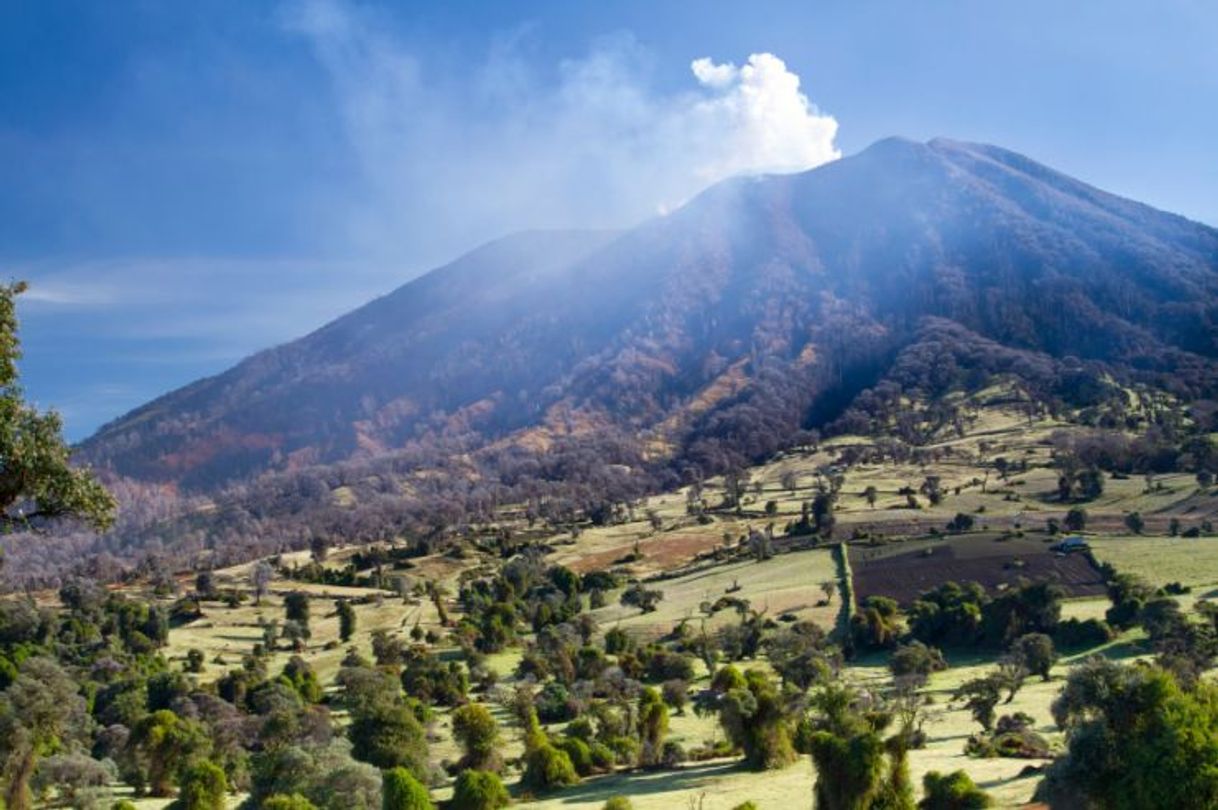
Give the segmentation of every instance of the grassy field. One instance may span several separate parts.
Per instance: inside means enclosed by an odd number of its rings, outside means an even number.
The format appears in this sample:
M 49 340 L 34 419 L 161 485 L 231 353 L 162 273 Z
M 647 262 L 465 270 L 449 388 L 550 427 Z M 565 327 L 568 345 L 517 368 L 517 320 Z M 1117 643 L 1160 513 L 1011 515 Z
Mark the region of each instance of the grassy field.
M 841 601 L 835 594 L 827 605 L 820 584 L 829 580 L 839 586 L 837 567 L 829 549 L 814 549 L 778 555 L 762 562 L 746 561 L 720 565 L 672 579 L 655 582 L 650 585 L 663 591 L 664 597 L 654 612 L 644 614 L 633 608 L 611 605 L 592 612 L 602 627 L 620 626 L 630 632 L 649 637 L 655 637 L 667 632 L 681 620 L 701 621 L 700 606 L 726 595 L 748 600 L 753 608 L 773 618 L 785 613 L 814 621 L 829 631 L 835 625 Z M 707 621 L 710 627 L 736 619 L 736 613 L 725 609 Z
M 559 531 L 527 526 L 517 513 L 502 522 L 516 534 L 538 538 L 554 549 L 548 560 L 582 572 L 611 568 L 644 580 L 665 594 L 654 613 L 620 606 L 611 593 L 609 604 L 592 612 L 602 631 L 618 626 L 641 638 L 659 638 L 683 620 L 710 629 L 739 619 L 731 608 L 707 617 L 701 606 L 731 594 L 772 619 L 789 612 L 829 629 L 837 625 L 842 607 L 840 573 L 829 548 L 786 551 L 761 562 L 741 558 L 717 563 L 707 559 L 714 552 L 726 557 L 750 531 L 773 526 L 781 549 L 783 530 L 833 473 L 843 475 L 836 510 L 838 538 L 873 535 L 897 541 L 878 550 L 860 540 L 854 554 L 896 555 L 957 542 L 929 537 L 961 511 L 974 517 L 978 533 L 963 543 L 990 542 L 1013 529 L 1024 528 L 1031 539 L 1004 548 L 1008 556 L 1044 552 L 1042 526 L 1066 510 L 1056 499 L 1057 471 L 1051 468 L 1051 436 L 1066 425 L 1055 420 L 1028 417 L 1008 403 L 1010 392 L 998 389 L 977 395 L 966 411 L 964 434 L 945 432 L 915 462 L 839 465 L 843 452 L 872 440 L 839 436 L 810 451 L 794 451 L 748 471 L 749 482 L 739 511 L 720 510 L 724 481 L 715 478 L 702 483 L 702 499 L 709 510 L 701 518 L 691 512 L 688 488 L 655 496 L 632 506 L 630 519 L 618 524 Z M 431 601 L 366 590 L 276 581 L 260 606 L 249 600 L 234 608 L 205 601 L 203 619 L 171 631 L 166 656 L 179 668 L 190 649 L 203 650 L 207 664 L 199 680 L 213 682 L 262 639 L 261 621 L 283 618 L 283 595 L 296 588 L 313 594 L 311 636 L 303 656 L 330 686 L 349 645 L 370 656 L 373 630 L 406 635 L 415 625 L 442 632 Z M 1175 580 L 1196 589 L 1181 601 L 1186 607 L 1218 586 L 1218 537 L 1166 538 L 1168 521 L 1175 517 L 1189 527 L 1218 515 L 1218 496 L 1199 489 L 1189 474 L 1156 477 L 1106 478 L 1104 495 L 1086 505 L 1096 558 L 1161 585 Z M 727 810 L 749 799 L 765 810 L 810 806 L 814 774 L 807 757 L 777 772 L 752 773 L 732 761 L 701 763 L 669 771 L 622 773 L 597 778 L 520 805 L 543 808 L 599 808 L 609 796 L 625 794 L 639 810 L 683 808 Z M 950 698 L 960 683 L 991 671 L 993 658 L 961 655 L 951 659 L 951 670 L 933 675 L 926 692 L 933 702 L 926 726 L 929 744 L 909 755 L 915 785 L 928 770 L 965 770 L 1005 808 L 1029 802 L 1040 776 L 1020 774 L 1036 761 L 968 758 L 962 749 L 979 725 Z M 999 713 L 1026 712 L 1055 746 L 1063 744 L 1049 709 L 1077 656 L 1064 658 L 1048 683 L 1032 680 Z M 504 733 L 503 754 L 509 758 L 521 753 L 520 736 L 505 708 L 522 650 L 515 648 L 491 656 L 487 665 L 501 677 L 492 695 L 479 695 L 500 718 Z M 438 556 L 411 561 L 410 580 L 439 580 L 455 596 L 462 573 L 488 561 L 474 556 L 464 560 Z M 671 717 L 670 738 L 689 748 L 723 736 L 715 720 L 690 713 Z M 350 645 L 340 643 L 333 599 L 371 597 L 356 607 L 358 632 Z M 841 678 L 865 686 L 887 679 L 883 655 L 849 664 Z M 433 761 L 456 758 L 448 713 L 438 712 L 430 740 Z M 1066 618 L 1102 618 L 1110 603 L 1100 596 L 1066 600 L 1062 612 Z M 1129 632 L 1098 650 L 1115 658 L 1145 657 L 1141 631 Z M 936 505 L 920 494 L 911 509 L 901 488 L 917 490 L 928 476 L 938 476 L 945 497 Z M 249 565 L 217 572 L 219 587 L 248 588 Z M 1148 536 L 1130 536 L 1122 526 L 1126 514 L 1138 510 L 1147 521 Z M 1028 467 L 1001 479 L 992 467 L 999 456 Z M 341 568 L 352 550 L 333 550 L 326 565 Z M 281 649 L 268 664 L 277 673 L 291 654 Z M 826 604 L 821 582 L 835 582 L 839 589 Z M 143 800 L 140 808 L 163 808 L 166 800 Z M 308 552 L 296 552 L 287 561 L 307 563 Z M 873 507 L 864 495 L 870 486 L 878 493 Z M 451 597 L 446 604 L 455 617 L 459 607 Z M 925 563 L 932 567 L 943 560 L 931 554 Z M 445 799 L 449 788 L 440 787 L 435 797 Z M 763 659 L 743 666 L 767 667 Z M 511 787 L 520 773 L 508 772 Z
M 1174 581 L 1197 589 L 1218 585 L 1218 537 L 1189 538 L 1154 536 L 1098 536 L 1089 538 L 1096 559 L 1112 564 L 1118 571 L 1140 575 L 1159 587 Z

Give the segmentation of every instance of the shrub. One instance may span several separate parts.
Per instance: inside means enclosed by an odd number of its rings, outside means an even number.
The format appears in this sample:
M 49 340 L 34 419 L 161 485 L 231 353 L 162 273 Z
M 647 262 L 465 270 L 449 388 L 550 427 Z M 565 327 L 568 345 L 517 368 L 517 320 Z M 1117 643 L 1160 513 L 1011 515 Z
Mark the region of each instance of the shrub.
M 316 806 L 306 798 L 298 794 L 280 795 L 272 796 L 264 800 L 261 804 L 261 810 L 317 810 Z
M 1111 640 L 1114 634 L 1107 622 L 1099 619 L 1091 618 L 1084 620 L 1069 618 L 1060 622 L 1054 631 L 1053 637 L 1056 644 L 1063 649 L 1085 649 L 1101 645 Z
M 578 775 L 567 753 L 544 741 L 526 753 L 525 760 L 526 765 L 522 780 L 525 785 L 536 790 L 545 790 L 578 782 Z
M 586 742 L 575 737 L 565 736 L 554 743 L 555 747 L 566 754 L 575 770 L 581 776 L 586 776 L 592 773 L 594 769 L 590 748 Z
M 578 703 L 570 694 L 566 686 L 557 681 L 549 681 L 536 696 L 535 701 L 538 717 L 544 723 L 559 723 L 572 719 L 578 713 Z
M 453 735 L 460 743 L 465 753 L 461 763 L 464 768 L 499 771 L 501 762 L 498 750 L 498 728 L 496 722 L 488 709 L 481 704 L 471 703 L 457 709 L 453 714 L 452 725 Z
M 945 775 L 935 771 L 929 771 L 923 778 L 925 796 L 918 804 L 919 810 L 977 810 L 993 806 L 993 801 L 985 792 L 978 788 L 965 771 L 959 770 Z
M 453 797 L 450 804 L 451 810 L 496 810 L 510 804 L 510 797 L 498 775 L 490 772 L 473 770 L 466 770 L 459 775 L 455 783 Z
M 633 806 L 630 800 L 624 796 L 613 796 L 608 799 L 603 806 L 602 810 L 633 810 Z
M 589 745 L 590 756 L 594 769 L 601 771 L 612 771 L 616 764 L 614 752 L 610 747 L 601 742 L 594 742 Z
M 676 741 L 671 740 L 664 742 L 661 754 L 661 764 L 666 768 L 672 769 L 677 767 L 688 760 L 688 756 L 684 748 Z
M 382 778 L 382 810 L 432 810 L 433 806 L 426 787 L 405 768 L 398 767 L 386 771 Z
M 194 764 L 185 770 L 181 779 L 179 800 L 174 804 L 181 810 L 224 810 L 226 805 L 225 798 L 228 786 L 224 771 L 218 766 L 210 762 L 204 761 Z

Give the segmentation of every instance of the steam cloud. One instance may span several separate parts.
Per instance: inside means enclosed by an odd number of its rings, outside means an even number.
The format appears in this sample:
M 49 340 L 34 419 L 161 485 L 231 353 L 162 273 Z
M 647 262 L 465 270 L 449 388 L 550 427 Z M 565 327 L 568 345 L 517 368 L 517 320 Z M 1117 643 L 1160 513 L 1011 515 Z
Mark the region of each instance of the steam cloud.
M 526 227 L 621 226 L 673 208 L 712 183 L 740 173 L 802 171 L 838 158 L 836 119 L 820 112 L 802 91 L 800 78 L 772 53 L 753 54 L 740 66 L 700 58 L 691 63 L 691 88 L 677 92 L 658 92 L 647 81 L 648 53 L 628 35 L 602 39 L 582 58 L 563 61 L 553 72 L 540 72 L 527 57 L 528 30 L 501 39 L 474 69 L 446 70 L 441 62 L 413 53 L 373 20 L 327 0 L 314 0 L 292 8 L 287 27 L 305 36 L 332 81 L 348 137 L 371 190 L 365 203 L 349 214 L 346 224 L 357 244 L 388 256 L 400 252 L 403 241 L 428 255 L 411 257 L 436 262 L 486 239 Z

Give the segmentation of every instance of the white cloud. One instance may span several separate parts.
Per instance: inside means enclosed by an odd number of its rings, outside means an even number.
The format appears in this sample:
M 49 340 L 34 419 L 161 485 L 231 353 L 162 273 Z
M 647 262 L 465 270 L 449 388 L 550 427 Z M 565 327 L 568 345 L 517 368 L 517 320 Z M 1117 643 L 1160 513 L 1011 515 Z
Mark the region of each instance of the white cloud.
M 373 193 L 348 219 L 349 232 L 362 246 L 391 255 L 403 243 L 436 262 L 489 238 L 526 227 L 623 226 L 679 204 L 710 184 L 739 173 L 803 171 L 841 156 L 834 143 L 838 122 L 818 110 L 801 89 L 800 78 L 772 53 L 753 54 L 740 66 L 695 59 L 688 89 L 659 92 L 651 80 L 652 55 L 626 34 L 597 41 L 585 56 L 545 69 L 529 51 L 532 32 L 526 28 L 501 36 L 483 59 L 460 62 L 414 52 L 386 33 L 391 27 L 331 0 L 313 0 L 293 7 L 288 28 L 304 35 L 330 76 L 347 133 Z
M 688 116 L 692 125 L 723 133 L 721 148 L 699 170 L 699 177 L 712 180 L 735 174 L 754 172 L 791 172 L 809 169 L 841 157 L 835 143 L 838 124 L 832 116 L 822 114 L 800 90 L 800 77 L 789 70 L 782 60 L 770 53 L 752 54 L 743 68 L 730 64 L 717 65 L 705 58 L 693 61 L 692 72 L 704 86 L 719 91 L 714 97 L 695 103 Z

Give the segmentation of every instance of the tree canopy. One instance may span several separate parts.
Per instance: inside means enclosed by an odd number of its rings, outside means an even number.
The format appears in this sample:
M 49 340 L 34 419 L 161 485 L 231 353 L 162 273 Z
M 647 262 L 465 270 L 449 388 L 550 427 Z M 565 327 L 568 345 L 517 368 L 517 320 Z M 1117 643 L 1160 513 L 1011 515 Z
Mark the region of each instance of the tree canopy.
M 116 505 L 113 498 L 88 470 L 74 468 L 70 463 L 71 451 L 62 436 L 62 421 L 55 411 L 41 412 L 26 402 L 19 381 L 17 362 L 21 356 L 15 300 L 27 288 L 23 281 L 0 286 L 0 527 L 7 530 L 35 527 L 43 521 L 64 518 L 77 518 L 100 530 L 112 525 Z

